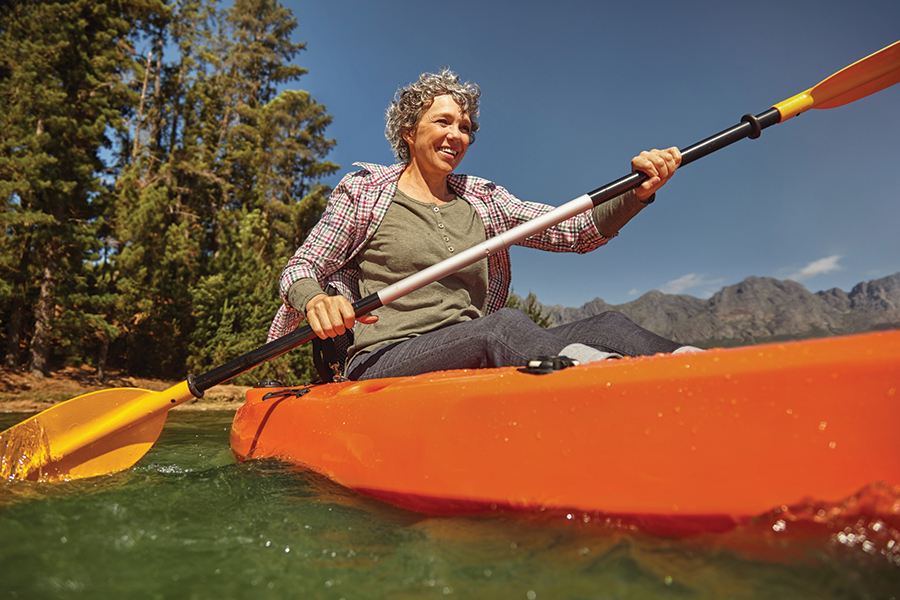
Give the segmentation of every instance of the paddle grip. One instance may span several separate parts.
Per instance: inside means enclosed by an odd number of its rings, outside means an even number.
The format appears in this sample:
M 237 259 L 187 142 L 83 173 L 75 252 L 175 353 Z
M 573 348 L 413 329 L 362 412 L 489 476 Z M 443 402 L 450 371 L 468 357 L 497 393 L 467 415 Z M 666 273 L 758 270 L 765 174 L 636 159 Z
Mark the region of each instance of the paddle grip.
M 720 132 L 687 148 L 682 150 L 682 167 L 746 137 L 753 139 L 759 136 L 761 130 L 781 121 L 778 109 L 772 108 L 758 115 L 747 114 L 743 117 L 741 123 Z M 594 206 L 601 204 L 641 185 L 648 177 L 642 172 L 635 172 L 594 190 L 588 194 Z
M 746 137 L 753 139 L 759 136 L 761 130 L 778 123 L 781 117 L 778 109 L 772 108 L 758 115 L 745 115 L 742 119 L 741 123 L 720 132 L 687 148 L 682 150 L 682 167 Z

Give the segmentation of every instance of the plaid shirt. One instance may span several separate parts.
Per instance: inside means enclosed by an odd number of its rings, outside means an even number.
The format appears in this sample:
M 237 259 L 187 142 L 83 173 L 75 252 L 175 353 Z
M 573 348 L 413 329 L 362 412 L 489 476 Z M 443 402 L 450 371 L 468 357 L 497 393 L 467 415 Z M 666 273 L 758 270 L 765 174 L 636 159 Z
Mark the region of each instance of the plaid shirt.
M 329 285 L 352 302 L 360 299 L 359 284 L 360 273 L 355 258 L 379 227 L 396 193 L 400 176 L 407 165 L 398 163 L 389 167 L 363 163 L 353 163 L 363 170 L 346 175 L 331 194 L 325 211 L 304 242 L 284 268 L 280 282 L 280 290 L 283 303 L 270 326 L 268 342 L 295 330 L 303 319 L 303 314 L 288 303 L 288 291 L 293 283 L 304 278 L 314 278 L 324 290 Z M 447 178 L 450 189 L 472 205 L 482 220 L 488 239 L 551 210 L 551 206 L 519 200 L 502 187 L 484 179 L 463 175 L 452 174 Z M 606 244 L 609 240 L 598 231 L 589 210 L 522 241 L 519 245 L 548 251 L 585 253 Z M 487 312 L 491 313 L 503 307 L 507 301 L 511 279 L 510 251 L 504 250 L 488 256 L 489 286 L 487 296 Z

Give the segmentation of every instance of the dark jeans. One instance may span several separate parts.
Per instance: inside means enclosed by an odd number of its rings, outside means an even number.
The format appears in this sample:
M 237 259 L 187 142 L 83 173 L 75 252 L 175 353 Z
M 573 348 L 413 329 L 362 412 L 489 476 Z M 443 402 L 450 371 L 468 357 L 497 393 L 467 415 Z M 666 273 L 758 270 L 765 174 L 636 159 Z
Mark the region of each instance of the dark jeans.
M 664 338 L 640 327 L 623 314 L 609 311 L 571 323 L 548 329 L 540 328 L 523 312 L 517 309 L 505 308 L 492 314 L 382 347 L 373 352 L 358 355 L 352 360 L 348 373 L 349 379 L 355 380 L 407 376 L 442 370 L 484 368 L 527 365 L 528 361 L 539 356 L 556 355 L 564 348 L 573 343 L 580 343 L 602 351 L 616 353 L 626 356 L 650 355 L 662 352 L 671 352 L 683 345 Z

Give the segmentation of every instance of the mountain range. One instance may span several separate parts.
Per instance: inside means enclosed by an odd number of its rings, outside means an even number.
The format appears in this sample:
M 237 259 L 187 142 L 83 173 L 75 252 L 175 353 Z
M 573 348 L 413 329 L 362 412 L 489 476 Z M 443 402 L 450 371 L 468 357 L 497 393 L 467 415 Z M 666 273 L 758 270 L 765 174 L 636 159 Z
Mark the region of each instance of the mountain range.
M 650 291 L 634 301 L 619 305 L 610 305 L 598 297 L 578 308 L 538 305 L 553 327 L 609 310 L 620 311 L 642 326 L 661 335 L 680 342 L 705 347 L 725 347 L 900 328 L 900 273 L 879 279 L 859 283 L 849 293 L 837 288 L 813 293 L 797 282 L 764 277 L 750 277 L 737 284 L 725 287 L 708 299 Z

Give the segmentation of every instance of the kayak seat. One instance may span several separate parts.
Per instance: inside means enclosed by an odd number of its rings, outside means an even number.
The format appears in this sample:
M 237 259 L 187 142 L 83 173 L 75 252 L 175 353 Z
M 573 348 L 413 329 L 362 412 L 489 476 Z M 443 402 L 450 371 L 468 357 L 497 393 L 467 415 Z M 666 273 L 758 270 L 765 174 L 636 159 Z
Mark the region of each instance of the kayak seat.
M 348 330 L 345 334 L 325 340 L 315 337 L 312 343 L 314 364 L 317 372 L 322 383 L 329 383 L 345 380 L 344 371 L 348 349 L 352 346 L 354 338 L 352 330 Z
M 354 337 L 352 330 L 347 330 L 343 335 L 325 340 L 314 338 L 312 346 L 314 363 L 319 379 L 318 383 L 328 383 L 344 381 L 344 370 L 347 359 L 348 350 L 353 345 Z M 338 295 L 339 291 L 330 284 L 325 286 L 325 293 L 330 296 Z

